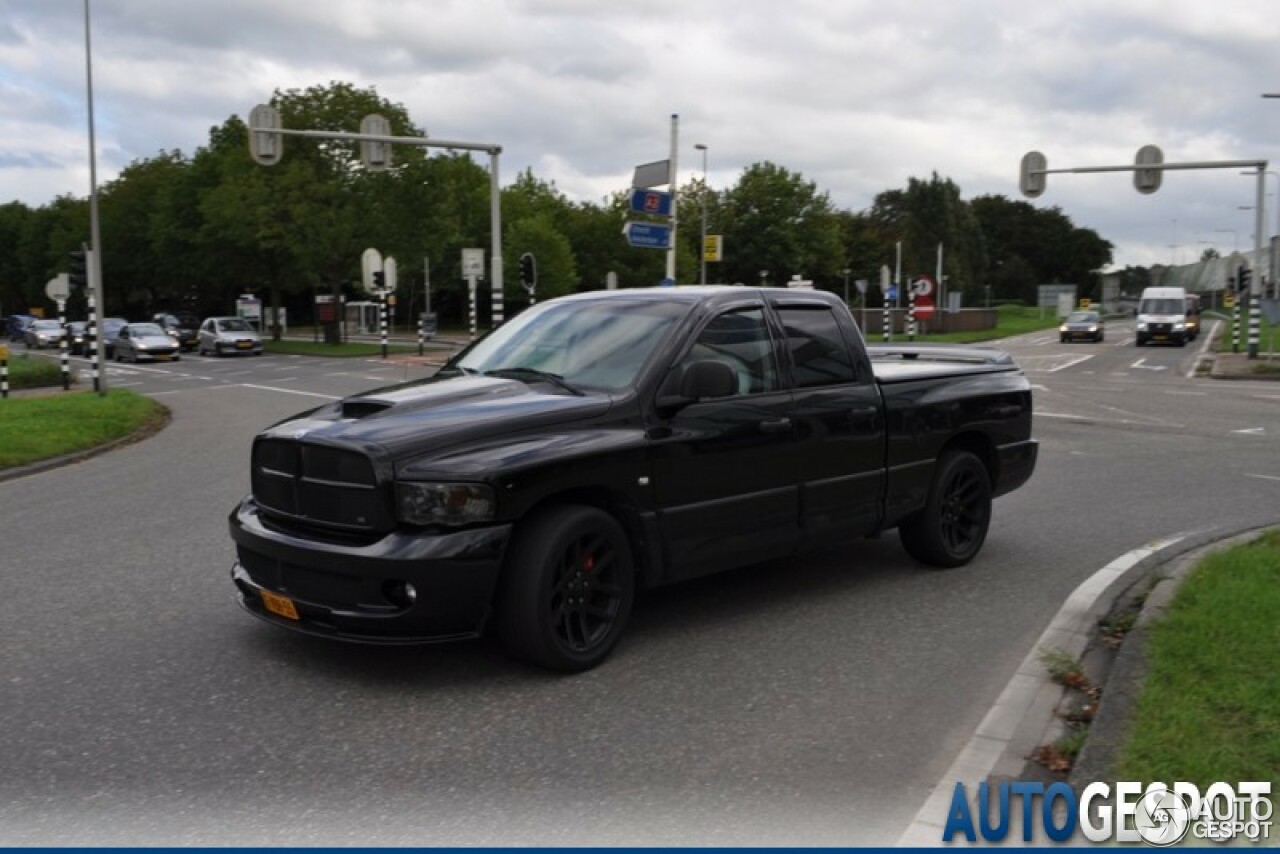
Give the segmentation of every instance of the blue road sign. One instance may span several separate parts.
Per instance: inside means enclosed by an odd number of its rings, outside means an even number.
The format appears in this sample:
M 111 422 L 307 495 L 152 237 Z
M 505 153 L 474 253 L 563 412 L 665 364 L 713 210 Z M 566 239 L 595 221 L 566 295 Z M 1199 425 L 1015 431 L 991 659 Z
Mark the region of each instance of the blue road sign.
M 639 188 L 634 188 L 630 198 L 630 211 L 659 216 L 669 217 L 672 212 L 672 194 L 668 192 Z
M 672 227 L 668 224 L 639 222 L 628 222 L 625 226 L 623 232 L 630 246 L 637 247 L 666 249 L 670 247 Z
M 898 295 L 897 285 L 891 285 L 884 295 L 885 301 L 896 302 Z

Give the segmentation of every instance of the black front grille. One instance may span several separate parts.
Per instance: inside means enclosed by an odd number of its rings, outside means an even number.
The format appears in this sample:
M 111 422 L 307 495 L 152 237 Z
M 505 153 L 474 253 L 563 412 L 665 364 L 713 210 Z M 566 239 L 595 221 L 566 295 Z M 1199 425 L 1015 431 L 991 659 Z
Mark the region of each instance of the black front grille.
M 380 489 L 372 462 L 360 453 L 282 439 L 260 439 L 254 445 L 252 478 L 253 494 L 264 512 L 311 525 L 330 526 L 338 530 L 361 532 L 390 529 L 392 518 L 389 506 L 389 490 Z
M 1167 323 L 1153 323 L 1150 328 L 1153 334 L 1169 334 L 1171 331 L 1171 324 Z

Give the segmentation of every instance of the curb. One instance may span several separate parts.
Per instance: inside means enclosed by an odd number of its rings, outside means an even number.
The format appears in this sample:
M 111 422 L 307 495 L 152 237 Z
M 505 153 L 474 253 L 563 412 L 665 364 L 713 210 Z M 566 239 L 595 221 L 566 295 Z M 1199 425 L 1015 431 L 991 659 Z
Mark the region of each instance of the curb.
M 942 845 L 942 836 L 956 783 L 975 784 L 991 778 L 1024 779 L 1027 775 L 1028 757 L 1037 746 L 1054 742 L 1066 732 L 1066 723 L 1056 714 L 1069 690 L 1051 679 L 1039 656 L 1042 650 L 1055 649 L 1079 658 L 1097 641 L 1097 623 L 1125 593 L 1159 567 L 1173 563 L 1172 584 L 1159 585 L 1146 602 L 1138 622 L 1144 627 L 1167 606 L 1180 581 L 1204 553 L 1234 545 L 1236 541 L 1275 527 L 1251 525 L 1179 533 L 1123 554 L 1085 580 L 1072 592 L 1031 649 L 963 749 L 937 783 L 897 842 L 898 847 L 934 847 Z M 1089 768 L 1109 767 L 1136 690 L 1129 702 L 1102 702 L 1091 728 L 1090 743 L 1099 719 L 1114 718 L 1103 725 L 1102 740 L 1091 750 L 1086 746 L 1079 759 Z M 1118 658 L 1108 678 L 1134 678 L 1143 666 L 1140 649 L 1125 642 L 1120 652 L 1129 651 L 1123 672 Z

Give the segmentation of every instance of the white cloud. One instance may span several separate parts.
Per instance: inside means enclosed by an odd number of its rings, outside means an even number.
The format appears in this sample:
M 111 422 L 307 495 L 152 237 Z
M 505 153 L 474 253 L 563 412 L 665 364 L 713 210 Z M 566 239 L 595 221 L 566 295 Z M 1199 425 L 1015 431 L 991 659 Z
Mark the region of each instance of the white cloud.
M 1017 198 L 1017 165 L 1025 150 L 1042 150 L 1053 168 L 1128 164 L 1142 144 L 1160 144 L 1168 161 L 1268 158 L 1280 133 L 1280 103 L 1258 97 L 1280 87 L 1273 5 L 1267 0 L 1125 0 L 1042 3 L 912 0 L 903 3 L 757 0 L 604 4 L 590 0 L 381 0 L 226 0 L 204 3 L 116 0 L 91 4 L 100 181 L 109 179 L 132 160 L 177 148 L 189 153 L 207 141 L 208 129 L 283 90 L 346 81 L 403 104 L 433 136 L 502 144 L 504 180 L 527 168 L 574 196 L 594 201 L 624 187 L 633 165 L 667 156 L 670 114 L 680 113 L 681 178 L 702 169 L 693 142 L 707 144 L 712 185 L 728 185 L 750 164 L 768 159 L 802 174 L 844 207 L 863 210 L 877 193 L 935 173 L 955 180 L 967 197 L 993 192 Z M 87 194 L 83 8 L 79 0 L 0 0 L 0 199 L 43 204 L 61 193 Z M 1169 172 L 1159 194 L 1137 195 L 1127 173 L 1049 176 L 1049 189 L 1035 204 L 1055 207 L 1116 243 L 1119 264 L 1147 264 L 1198 255 L 1205 239 L 1250 241 L 1253 184 L 1233 171 Z

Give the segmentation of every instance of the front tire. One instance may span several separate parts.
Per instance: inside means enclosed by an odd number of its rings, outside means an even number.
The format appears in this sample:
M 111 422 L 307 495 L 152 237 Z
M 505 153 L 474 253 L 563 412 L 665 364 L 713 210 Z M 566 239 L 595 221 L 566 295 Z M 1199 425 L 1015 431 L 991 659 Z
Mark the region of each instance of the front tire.
M 969 451 L 949 451 L 938 460 L 929 496 L 924 507 L 899 526 L 900 539 L 906 551 L 917 560 L 937 568 L 953 568 L 969 563 L 984 544 L 990 521 L 992 501 L 989 473 L 980 459 Z
M 511 656 L 556 671 L 577 673 L 601 664 L 619 640 L 631 611 L 635 588 L 634 567 L 630 543 L 620 524 L 609 514 L 592 506 L 564 505 L 547 508 L 521 523 L 509 547 L 506 570 L 497 605 L 497 628 L 504 647 Z

